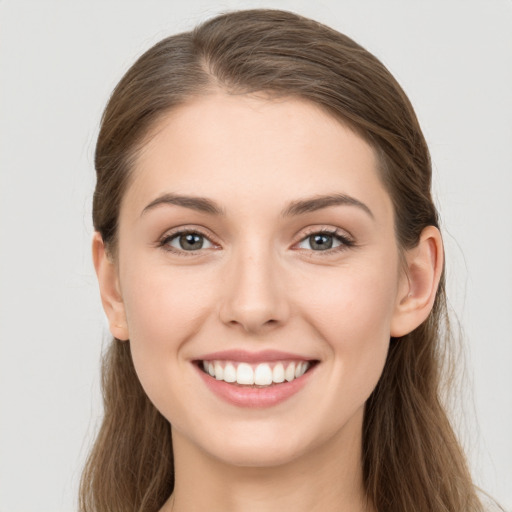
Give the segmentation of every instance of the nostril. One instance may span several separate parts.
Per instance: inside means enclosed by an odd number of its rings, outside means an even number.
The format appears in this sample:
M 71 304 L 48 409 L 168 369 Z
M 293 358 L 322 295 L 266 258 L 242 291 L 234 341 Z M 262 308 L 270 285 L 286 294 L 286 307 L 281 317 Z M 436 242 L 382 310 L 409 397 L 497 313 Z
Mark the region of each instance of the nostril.
M 256 315 L 244 315 L 246 316 L 241 316 L 237 319 L 233 319 L 228 322 L 229 325 L 233 327 L 238 327 L 248 333 L 257 333 L 271 329 L 277 327 L 280 323 L 280 321 L 272 318 L 267 320 L 261 318 Z

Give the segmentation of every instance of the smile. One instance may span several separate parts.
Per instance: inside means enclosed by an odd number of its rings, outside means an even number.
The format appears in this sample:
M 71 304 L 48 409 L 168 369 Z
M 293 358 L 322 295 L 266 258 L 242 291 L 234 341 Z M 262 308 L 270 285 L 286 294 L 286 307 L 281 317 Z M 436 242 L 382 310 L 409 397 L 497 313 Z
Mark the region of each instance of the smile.
M 252 364 L 245 362 L 218 360 L 203 360 L 200 364 L 204 372 L 217 380 L 244 386 L 260 386 L 265 387 L 286 382 L 291 382 L 303 376 L 310 367 L 312 363 L 309 361 L 282 361 L 262 362 L 258 364 Z
M 268 350 L 257 352 L 250 352 L 242 350 L 229 350 L 202 355 L 193 362 L 199 377 L 210 391 L 221 400 L 237 407 L 252 408 L 263 408 L 276 406 L 290 399 L 297 394 L 310 382 L 320 363 L 319 359 L 310 358 L 295 354 L 272 350 Z

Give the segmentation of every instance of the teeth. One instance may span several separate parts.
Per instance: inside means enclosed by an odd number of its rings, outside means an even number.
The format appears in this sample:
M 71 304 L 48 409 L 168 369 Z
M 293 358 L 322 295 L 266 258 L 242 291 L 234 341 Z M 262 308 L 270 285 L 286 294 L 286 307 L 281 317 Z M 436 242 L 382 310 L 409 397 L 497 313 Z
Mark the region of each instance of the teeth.
M 310 366 L 310 363 L 308 362 L 304 362 L 300 363 L 300 371 L 298 375 L 296 370 L 296 378 L 300 377 L 300 376 L 304 375 L 304 374 Z
M 279 362 L 274 368 L 272 372 L 272 379 L 274 383 L 280 383 L 284 382 L 285 378 L 285 374 L 283 365 Z
M 301 362 L 296 366 L 295 373 L 295 378 L 297 378 L 303 375 L 309 367 L 309 363 L 307 362 Z
M 295 365 L 294 363 L 290 363 L 287 367 L 285 371 L 285 379 L 290 382 L 290 381 L 294 380 L 295 376 Z
M 222 366 L 221 366 L 219 362 L 215 362 L 214 364 L 215 378 L 218 380 L 223 380 L 224 374 L 224 370 Z
M 218 380 L 222 380 L 229 383 L 236 383 L 240 385 L 246 385 L 269 386 L 274 383 L 278 384 L 286 381 L 290 382 L 297 378 L 301 377 L 310 368 L 310 363 L 305 361 L 282 363 L 283 362 L 271 363 L 262 363 L 252 366 L 247 363 L 238 363 L 219 361 L 202 361 L 202 367 L 206 373 Z
M 237 368 L 236 379 L 238 384 L 250 385 L 254 384 L 254 373 L 252 368 L 249 364 L 245 363 L 240 363 Z
M 224 369 L 224 376 L 223 374 L 224 379 L 223 379 L 225 382 L 232 383 L 236 381 L 237 374 L 237 370 L 235 368 L 231 363 L 227 363 Z
M 256 368 L 254 376 L 254 383 L 257 385 L 263 385 L 263 386 L 272 384 L 273 378 L 273 373 L 268 364 L 259 364 Z

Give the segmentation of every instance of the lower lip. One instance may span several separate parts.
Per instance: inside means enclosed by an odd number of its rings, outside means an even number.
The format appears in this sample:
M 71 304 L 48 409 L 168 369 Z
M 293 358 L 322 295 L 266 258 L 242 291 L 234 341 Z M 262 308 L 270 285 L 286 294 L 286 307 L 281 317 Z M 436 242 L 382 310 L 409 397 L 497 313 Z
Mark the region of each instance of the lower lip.
M 309 379 L 311 372 L 315 369 L 316 365 L 308 370 L 304 375 L 291 381 L 260 388 L 231 384 L 224 381 L 215 379 L 195 365 L 201 377 L 209 389 L 216 395 L 225 401 L 238 407 L 257 408 L 271 407 L 283 402 L 297 393 L 303 388 Z

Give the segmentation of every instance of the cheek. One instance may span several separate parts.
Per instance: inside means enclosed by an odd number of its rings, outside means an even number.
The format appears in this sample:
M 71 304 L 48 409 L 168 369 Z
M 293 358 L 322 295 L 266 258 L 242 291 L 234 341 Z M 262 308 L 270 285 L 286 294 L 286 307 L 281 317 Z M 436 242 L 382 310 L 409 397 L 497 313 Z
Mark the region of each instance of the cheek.
M 351 397 L 356 402 L 363 402 L 373 390 L 379 379 L 385 363 L 389 346 L 391 321 L 395 306 L 397 287 L 397 275 L 390 272 L 386 272 L 354 272 L 349 275 L 343 275 L 338 279 L 339 285 L 326 287 L 324 293 L 309 294 L 307 308 L 310 313 L 310 321 L 326 344 L 333 367 L 333 381 L 331 385 L 337 388 L 343 387 L 345 397 Z
M 180 374 L 185 364 L 184 359 L 180 356 L 182 349 L 202 328 L 211 309 L 208 305 L 212 303 L 211 286 L 201 286 L 197 279 L 185 270 L 177 271 L 168 267 L 152 266 L 151 271 L 137 272 L 137 266 L 132 264 L 128 273 L 124 277 L 123 297 L 125 304 L 131 351 L 136 371 L 143 386 L 148 394 L 155 403 L 165 403 L 170 400 L 174 389 L 179 393 L 179 382 L 174 382 L 174 376 Z M 169 385 L 168 379 L 173 380 L 173 386 Z
M 198 329 L 207 310 L 207 304 L 211 303 L 211 286 L 200 285 L 196 277 L 189 271 L 177 271 L 168 267 L 154 268 L 149 272 L 139 273 L 132 271 L 123 279 L 127 286 L 123 287 L 123 294 L 130 337 L 134 342 L 152 345 L 154 349 L 159 346 L 176 349 L 174 341 L 178 342 L 188 337 L 194 329 Z
M 130 347 L 135 370 L 141 384 L 152 403 L 176 427 L 182 425 L 185 429 L 191 421 L 186 403 L 191 400 L 189 383 L 183 381 L 182 376 L 189 372 L 188 361 L 182 356 L 189 343 L 204 326 L 212 303 L 211 286 L 201 286 L 198 277 L 183 269 L 172 269 L 167 266 L 150 265 L 146 264 L 137 273 L 137 266 L 132 262 L 124 281 L 123 294 L 130 339 Z
M 397 272 L 390 272 L 389 266 L 381 271 L 378 266 L 368 266 L 348 271 L 340 271 L 338 275 L 328 276 L 324 281 L 317 280 L 314 287 L 310 285 L 307 296 L 302 302 L 303 309 L 310 311 L 311 321 L 315 321 L 318 327 L 327 333 L 330 340 L 338 340 L 344 343 L 371 343 L 372 339 L 384 337 L 389 339 L 391 319 L 395 308 L 398 281 Z

